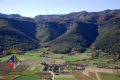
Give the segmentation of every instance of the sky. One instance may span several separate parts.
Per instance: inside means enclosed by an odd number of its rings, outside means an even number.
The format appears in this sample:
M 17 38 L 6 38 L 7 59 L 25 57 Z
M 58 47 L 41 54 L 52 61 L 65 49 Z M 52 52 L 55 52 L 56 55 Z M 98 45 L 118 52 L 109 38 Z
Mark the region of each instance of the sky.
M 29 17 L 33 17 L 37 15 L 41 15 L 54 14 L 65 14 L 73 12 L 77 12 L 84 11 L 93 12 L 102 11 L 108 9 L 120 9 L 120 0 L 0 0 L 0 13 L 7 14 L 19 14 L 23 16 Z

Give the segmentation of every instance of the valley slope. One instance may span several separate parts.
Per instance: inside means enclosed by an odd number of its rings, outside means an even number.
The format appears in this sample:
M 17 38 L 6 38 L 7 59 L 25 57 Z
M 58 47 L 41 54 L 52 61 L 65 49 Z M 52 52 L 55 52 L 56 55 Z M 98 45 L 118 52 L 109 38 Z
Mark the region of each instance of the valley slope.
M 60 15 L 39 15 L 34 18 L 23 17 L 19 15 L 10 15 L 0 14 L 0 36 L 1 40 L 0 41 L 0 45 L 3 45 L 5 49 L 13 48 L 19 48 L 23 50 L 29 50 L 34 49 L 38 47 L 46 47 L 46 46 L 50 47 L 51 50 L 56 53 L 68 53 L 74 50 L 77 51 L 82 52 L 86 50 L 87 48 L 91 48 L 94 50 L 101 50 L 108 53 L 113 54 L 119 54 L 120 52 L 120 10 L 104 10 L 106 11 L 96 12 L 88 12 L 84 11 L 80 12 L 76 12 L 68 14 Z M 9 46 L 8 44 L 9 42 Z

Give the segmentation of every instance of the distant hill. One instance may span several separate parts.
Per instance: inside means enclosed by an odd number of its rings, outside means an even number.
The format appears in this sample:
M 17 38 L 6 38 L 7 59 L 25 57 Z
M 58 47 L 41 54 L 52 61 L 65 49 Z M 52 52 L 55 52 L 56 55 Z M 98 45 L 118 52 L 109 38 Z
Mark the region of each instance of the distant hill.
M 74 12 L 69 14 L 57 15 L 39 15 L 34 18 L 23 17 L 17 14 L 15 16 L 14 14 L 10 15 L 0 14 L 0 36 L 2 36 L 6 35 L 10 37 L 10 39 L 7 37 L 2 37 L 3 41 L 5 40 L 9 43 L 14 42 L 8 47 L 12 47 L 15 45 L 16 47 L 20 47 L 20 45 L 27 45 L 29 46 L 23 46 L 23 50 L 25 49 L 30 50 L 28 49 L 33 49 L 38 48 L 35 46 L 49 46 L 52 51 L 58 53 L 67 53 L 74 49 L 78 51 L 82 52 L 86 50 L 86 48 L 89 48 L 94 47 L 95 49 L 99 49 L 108 53 L 120 53 L 120 11 L 119 9 L 117 10 L 107 10 L 99 12 L 88 12 L 84 11 L 80 12 Z M 6 46 L 8 45 L 2 42 L 0 43 Z M 22 42 L 19 44 L 18 42 Z M 6 32 L 5 33 L 5 34 L 2 33 Z M 19 41 L 17 42 L 16 39 L 17 40 Z
M 99 31 L 99 35 L 96 39 L 94 43 L 95 47 L 98 49 L 100 49 L 106 52 L 111 53 L 115 53 L 113 54 L 120 53 L 120 18 L 116 18 L 114 19 L 110 19 L 112 20 L 102 22 L 99 26 L 99 30 L 97 31 Z
M 5 51 L 6 50 L 12 48 L 19 49 L 23 51 L 31 50 L 36 48 L 38 47 L 37 42 L 35 39 L 34 33 L 35 35 L 35 31 L 34 27 L 35 29 L 35 24 L 31 22 L 24 21 L 20 21 L 12 19 L 4 18 L 0 18 L 0 45 L 4 46 Z

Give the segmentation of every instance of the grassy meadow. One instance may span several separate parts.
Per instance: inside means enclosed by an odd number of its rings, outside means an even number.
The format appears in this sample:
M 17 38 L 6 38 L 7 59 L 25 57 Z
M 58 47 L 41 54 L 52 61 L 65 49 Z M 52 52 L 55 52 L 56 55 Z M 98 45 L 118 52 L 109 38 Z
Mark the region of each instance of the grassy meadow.
M 117 74 L 109 73 L 98 73 L 101 80 L 120 80 L 120 76 L 115 75 Z

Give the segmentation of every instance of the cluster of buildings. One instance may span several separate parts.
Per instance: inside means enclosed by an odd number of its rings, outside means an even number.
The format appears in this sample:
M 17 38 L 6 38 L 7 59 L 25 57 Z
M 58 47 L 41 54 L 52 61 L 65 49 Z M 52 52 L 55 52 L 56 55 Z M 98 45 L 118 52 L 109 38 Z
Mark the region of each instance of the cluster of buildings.
M 43 71 L 51 71 L 55 74 L 58 74 L 62 71 L 63 67 L 62 65 L 55 64 L 51 64 L 51 65 L 46 63 L 42 63 L 42 65 L 44 65 Z

